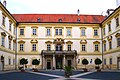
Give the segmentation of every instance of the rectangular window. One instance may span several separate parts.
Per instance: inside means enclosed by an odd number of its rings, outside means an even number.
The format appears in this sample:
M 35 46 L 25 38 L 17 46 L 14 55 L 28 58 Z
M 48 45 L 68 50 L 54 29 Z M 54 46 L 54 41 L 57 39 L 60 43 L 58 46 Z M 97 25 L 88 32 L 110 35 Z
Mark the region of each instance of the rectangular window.
M 51 49 L 51 45 L 49 44 L 47 44 L 47 50 L 50 51 Z
M 14 51 L 16 47 L 16 43 L 14 42 L 13 42 L 13 49 Z
M 5 17 L 3 15 L 2 25 L 5 26 Z
M 85 36 L 85 29 L 81 29 L 81 32 L 82 36 Z
M 11 40 L 9 40 L 9 49 L 11 49 Z
M 95 51 L 98 51 L 98 44 L 95 44 Z
M 106 59 L 104 59 L 104 65 L 106 65 Z
M 98 36 L 98 30 L 94 30 L 94 36 Z
M 13 23 L 9 22 L 9 30 L 11 31 L 12 24 Z
M 11 60 L 12 59 L 8 58 L 9 65 L 11 65 Z
M 112 58 L 111 57 L 109 61 L 111 62 L 108 63 L 112 64 Z
M 13 65 L 15 65 L 15 59 L 13 59 Z
M 111 23 L 109 23 L 108 26 L 108 32 L 112 31 L 111 30 Z
M 104 51 L 106 51 L 106 44 L 103 44 L 104 48 Z
M 71 36 L 71 29 L 67 29 L 67 36 Z
M 112 49 L 112 42 L 110 40 L 109 45 L 109 49 Z
M 16 28 L 14 27 L 13 35 L 14 34 L 16 34 Z
M 47 36 L 50 36 L 50 29 L 47 29 Z
M 116 21 L 116 27 L 120 26 L 119 25 L 119 18 L 117 16 Z
M 62 35 L 62 29 L 59 29 L 59 35 Z
M 36 44 L 32 44 L 32 51 L 36 51 Z
M 82 44 L 82 51 L 86 51 L 85 46 L 85 44 Z
M 105 35 L 105 28 L 103 28 L 103 35 Z
M 24 29 L 20 29 L 20 35 L 24 35 Z
M 120 44 L 120 38 L 117 38 L 117 45 L 119 48 Z
M 20 51 L 24 51 L 24 44 L 20 44 Z
M 37 29 L 33 28 L 33 35 L 36 35 L 36 30 Z
M 6 37 L 2 36 L 2 41 L 1 39 L 2 43 L 1 46 L 5 46 L 5 38 Z
M 56 35 L 62 35 L 62 29 L 55 29 Z
M 71 45 L 69 43 L 68 47 L 68 51 L 71 51 Z

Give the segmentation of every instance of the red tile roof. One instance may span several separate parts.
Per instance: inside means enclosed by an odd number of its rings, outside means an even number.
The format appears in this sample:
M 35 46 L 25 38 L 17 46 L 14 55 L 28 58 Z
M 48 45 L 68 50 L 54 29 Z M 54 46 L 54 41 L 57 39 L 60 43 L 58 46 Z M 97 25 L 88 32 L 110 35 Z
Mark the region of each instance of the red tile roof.
M 79 16 L 76 14 L 12 14 L 15 19 L 19 22 L 38 22 L 38 18 L 40 18 L 40 22 L 59 22 L 59 19 L 62 19 L 62 22 L 74 22 L 72 23 L 77 22 L 78 22 L 78 19 L 80 19 L 80 23 L 101 23 L 105 18 L 105 16 L 99 15 L 79 15 Z

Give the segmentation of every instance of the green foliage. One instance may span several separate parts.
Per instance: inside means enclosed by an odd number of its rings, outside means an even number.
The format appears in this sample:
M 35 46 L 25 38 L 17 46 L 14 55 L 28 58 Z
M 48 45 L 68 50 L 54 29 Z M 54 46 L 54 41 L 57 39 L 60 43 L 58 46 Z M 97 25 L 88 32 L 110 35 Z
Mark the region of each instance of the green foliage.
M 40 61 L 36 59 L 35 58 L 32 62 L 32 65 L 39 65 Z
M 73 69 L 69 66 L 65 66 L 64 69 L 66 72 L 71 72 L 72 70 Z
M 100 65 L 102 63 L 101 59 L 97 58 L 95 61 L 96 66 L 97 65 Z
M 83 65 L 88 65 L 88 63 L 89 63 L 87 59 L 83 59 L 82 62 Z
M 24 58 L 23 57 L 20 61 L 20 64 L 23 65 L 27 64 L 28 62 L 28 60 Z

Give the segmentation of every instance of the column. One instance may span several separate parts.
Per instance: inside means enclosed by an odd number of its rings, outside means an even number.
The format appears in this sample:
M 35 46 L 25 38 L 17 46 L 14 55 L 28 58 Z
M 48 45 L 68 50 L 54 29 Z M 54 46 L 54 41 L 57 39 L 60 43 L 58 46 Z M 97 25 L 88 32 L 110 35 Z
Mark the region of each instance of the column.
M 41 69 L 43 68 L 42 65 L 43 64 L 42 60 L 43 62 L 42 55 L 40 55 L 40 64 L 41 66 L 40 65 Z
M 44 55 L 42 56 L 43 60 L 43 69 L 47 68 L 45 67 L 46 65 L 45 66 L 46 61 L 45 60 L 45 56 Z
M 53 69 L 55 69 L 56 68 L 55 63 L 55 54 L 53 54 Z
M 63 69 L 66 64 L 66 61 L 65 54 L 63 56 Z

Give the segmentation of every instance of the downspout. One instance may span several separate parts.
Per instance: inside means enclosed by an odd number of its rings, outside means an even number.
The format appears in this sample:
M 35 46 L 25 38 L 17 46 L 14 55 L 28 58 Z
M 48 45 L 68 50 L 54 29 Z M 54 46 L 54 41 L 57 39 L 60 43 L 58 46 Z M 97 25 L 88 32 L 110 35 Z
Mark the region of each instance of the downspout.
M 16 43 L 15 48 L 16 46 L 15 51 L 15 70 L 17 70 L 17 32 L 18 34 L 17 30 L 18 22 L 16 24 L 16 36 L 15 34 L 16 38 Z
M 101 40 L 102 48 L 102 69 L 104 69 L 104 62 L 103 59 L 104 61 L 103 57 L 104 59 L 103 54 L 104 56 L 103 51 L 103 34 L 102 30 L 103 32 L 102 25 L 103 24 L 100 24 L 101 30 L 101 38 L 102 42 Z

